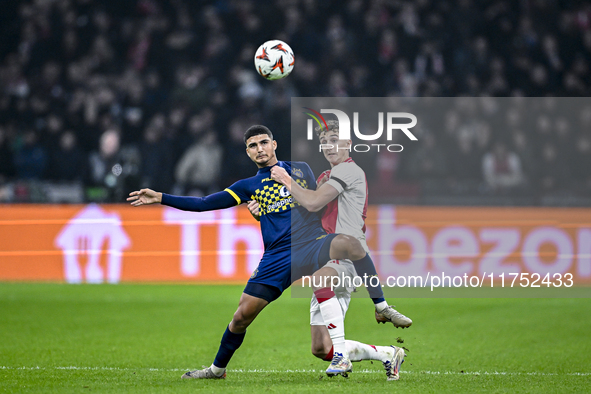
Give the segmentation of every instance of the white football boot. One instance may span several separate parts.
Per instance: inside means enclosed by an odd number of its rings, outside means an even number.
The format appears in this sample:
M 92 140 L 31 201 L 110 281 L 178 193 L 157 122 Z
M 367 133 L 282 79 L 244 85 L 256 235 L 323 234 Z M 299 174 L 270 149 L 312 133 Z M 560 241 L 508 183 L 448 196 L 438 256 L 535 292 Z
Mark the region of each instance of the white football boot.
M 392 357 L 388 360 L 383 362 L 384 369 L 385 369 L 388 381 L 399 380 L 399 374 L 401 365 L 404 361 L 404 357 L 406 356 L 404 349 L 400 347 L 392 346 L 390 347 L 393 348 Z
M 406 328 L 412 326 L 412 320 L 404 315 L 395 310 L 392 306 L 388 306 L 379 312 L 376 310 L 375 315 L 376 320 L 378 323 L 382 323 L 391 322 L 397 328 Z
M 343 354 L 335 352 L 332 359 L 331 363 L 327 369 L 326 372 L 327 375 L 333 377 L 331 376 L 341 375 L 344 377 L 348 377 L 348 373 L 352 371 L 352 365 L 351 361 L 347 358 L 343 356 Z
M 225 370 L 224 373 L 220 376 L 215 375 L 212 371 L 210 367 L 208 367 L 201 370 L 196 370 L 188 372 L 182 375 L 181 379 L 224 379 L 226 378 L 226 374 Z

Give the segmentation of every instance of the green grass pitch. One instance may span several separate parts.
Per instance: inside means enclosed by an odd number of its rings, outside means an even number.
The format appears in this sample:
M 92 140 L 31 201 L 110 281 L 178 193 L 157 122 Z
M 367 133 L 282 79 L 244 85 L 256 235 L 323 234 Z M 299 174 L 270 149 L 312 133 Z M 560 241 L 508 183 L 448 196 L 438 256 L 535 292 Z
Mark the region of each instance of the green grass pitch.
M 237 305 L 243 286 L 0 284 L 0 392 L 84 393 L 91 392 L 183 393 L 194 392 L 385 392 L 417 393 L 436 392 L 591 392 L 591 299 L 396 299 L 399 310 L 413 318 L 413 327 L 404 330 L 374 323 L 371 300 L 353 298 L 346 322 L 347 338 L 378 345 L 394 344 L 400 336 L 409 350 L 399 381 L 387 382 L 380 363 L 358 362 L 349 378 L 327 378 L 323 371 L 328 365 L 310 355 L 308 299 L 291 299 L 289 291 L 264 311 L 249 329 L 244 343 L 230 362 L 227 380 L 205 381 L 181 380 L 180 376 L 187 370 L 210 365 L 216 352 L 221 336 Z

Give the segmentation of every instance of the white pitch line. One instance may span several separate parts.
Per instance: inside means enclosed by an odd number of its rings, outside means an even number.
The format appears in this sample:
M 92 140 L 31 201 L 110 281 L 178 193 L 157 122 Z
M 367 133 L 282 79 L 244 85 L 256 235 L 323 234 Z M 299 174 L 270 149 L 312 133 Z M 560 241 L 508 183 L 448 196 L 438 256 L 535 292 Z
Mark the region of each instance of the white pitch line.
M 451 375 L 470 375 L 477 376 L 481 375 L 524 376 L 591 376 L 591 372 L 555 373 L 533 372 L 516 372 L 494 371 L 468 371 L 464 372 L 452 371 L 415 371 L 401 370 L 400 373 L 405 374 Z M 113 371 L 135 371 L 142 370 L 160 372 L 181 372 L 190 370 L 190 368 L 181 369 L 177 368 L 172 369 L 160 368 L 130 368 L 108 367 L 90 367 L 68 366 L 44 367 L 22 367 L 0 366 L 0 370 L 80 370 Z M 305 369 L 288 369 L 284 370 L 268 369 L 229 369 L 228 373 L 321 373 L 325 370 Z M 380 370 L 363 369 L 354 371 L 354 373 L 385 373 Z

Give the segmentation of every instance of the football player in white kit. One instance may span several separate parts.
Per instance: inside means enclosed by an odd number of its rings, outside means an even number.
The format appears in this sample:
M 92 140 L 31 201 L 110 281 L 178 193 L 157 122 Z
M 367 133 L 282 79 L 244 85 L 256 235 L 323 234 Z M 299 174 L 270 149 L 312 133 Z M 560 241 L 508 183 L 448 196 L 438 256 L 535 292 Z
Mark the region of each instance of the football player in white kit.
M 318 211 L 326 207 L 322 217 L 323 228 L 329 233 L 341 233 L 356 237 L 362 244 L 365 250 L 369 252 L 365 238 L 365 222 L 367 207 L 367 184 L 364 171 L 349 157 L 350 140 L 339 140 L 338 121 L 327 121 L 328 128 L 315 128 L 325 155 L 332 168 L 319 175 L 317 190 L 306 190 L 291 182 L 291 178 L 285 170 L 275 167 L 271 169 L 271 177 L 278 182 L 284 184 L 300 204 L 310 211 Z M 316 356 L 331 362 L 326 374 L 333 376 L 339 374 L 346 376 L 351 370 L 351 361 L 372 360 L 382 361 L 389 380 L 398 380 L 400 364 L 404 361 L 404 349 L 393 346 L 374 346 L 344 339 L 344 319 L 351 297 L 353 279 L 357 274 L 353 263 L 348 260 L 332 260 L 314 274 L 315 277 L 328 278 L 338 277 L 340 286 L 333 288 L 317 288 L 311 302 L 310 314 L 311 318 L 312 353 Z M 407 327 L 413 324 L 411 320 L 383 302 L 376 305 L 376 319 L 380 322 L 390 321 L 397 327 Z

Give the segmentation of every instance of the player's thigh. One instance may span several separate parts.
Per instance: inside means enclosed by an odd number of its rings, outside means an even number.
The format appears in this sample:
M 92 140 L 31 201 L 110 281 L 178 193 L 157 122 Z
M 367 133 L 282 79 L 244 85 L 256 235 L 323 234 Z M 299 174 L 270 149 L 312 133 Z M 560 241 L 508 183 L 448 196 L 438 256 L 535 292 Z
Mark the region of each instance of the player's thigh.
M 325 265 L 325 266 L 316 271 L 313 276 L 312 284 L 315 290 L 322 288 L 330 287 L 334 287 L 333 280 L 337 278 L 338 273 L 335 269 L 330 266 Z

